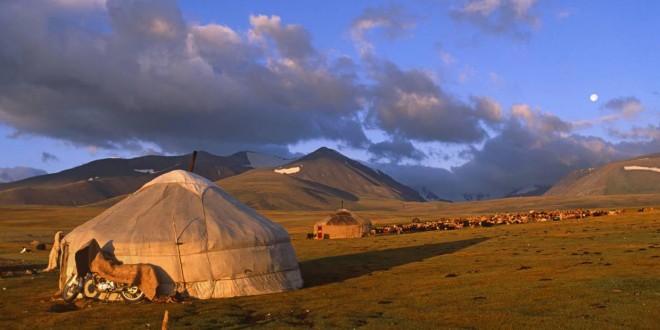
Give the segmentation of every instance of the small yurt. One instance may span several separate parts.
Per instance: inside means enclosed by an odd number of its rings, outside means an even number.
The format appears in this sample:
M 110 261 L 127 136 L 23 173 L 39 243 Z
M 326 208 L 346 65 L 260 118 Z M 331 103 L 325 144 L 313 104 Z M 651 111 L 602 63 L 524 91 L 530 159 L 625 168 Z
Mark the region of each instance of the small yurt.
M 316 239 L 354 238 L 357 238 L 367 236 L 372 229 L 372 224 L 370 220 L 358 216 L 346 209 L 341 208 L 331 215 L 324 218 L 315 224 L 313 230 L 315 240 Z
M 200 176 L 184 171 L 176 170 L 159 176 L 114 206 L 68 233 L 63 240 L 60 287 L 75 268 L 75 252 L 84 244 L 95 238 L 101 249 L 125 264 L 143 263 L 153 265 L 160 283 L 158 294 L 169 294 L 176 290 L 192 297 L 202 299 L 262 294 L 302 288 L 303 282 L 295 253 L 286 230 L 235 199 L 215 184 Z

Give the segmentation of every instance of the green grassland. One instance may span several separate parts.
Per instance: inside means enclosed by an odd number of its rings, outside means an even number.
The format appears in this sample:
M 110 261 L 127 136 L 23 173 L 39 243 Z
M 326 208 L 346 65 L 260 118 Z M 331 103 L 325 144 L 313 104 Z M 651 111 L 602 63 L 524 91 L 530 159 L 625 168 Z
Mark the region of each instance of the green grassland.
M 57 328 L 147 329 L 160 328 L 164 311 L 169 310 L 171 328 L 217 329 L 268 328 L 420 329 L 453 328 L 622 328 L 657 329 L 660 321 L 660 216 L 658 195 L 613 198 L 589 199 L 520 198 L 474 203 L 401 203 L 361 209 L 360 213 L 380 224 L 407 222 L 413 217 L 432 220 L 440 217 L 529 210 L 586 207 L 626 207 L 624 214 L 584 219 L 446 231 L 436 231 L 355 239 L 314 241 L 304 239 L 313 223 L 330 212 L 266 211 L 261 212 L 289 230 L 305 281 L 305 287 L 300 290 L 266 295 L 174 303 L 145 303 L 130 305 L 120 302 L 81 301 L 69 306 L 56 296 L 58 274 L 14 275 L 0 280 L 0 329 Z M 19 264 L 45 266 L 48 250 L 27 255 L 16 253 L 32 240 L 51 241 L 55 231 L 71 229 L 101 212 L 104 208 L 74 207 L 0 206 L 0 266 Z M 637 212 L 640 206 L 653 206 L 656 210 Z

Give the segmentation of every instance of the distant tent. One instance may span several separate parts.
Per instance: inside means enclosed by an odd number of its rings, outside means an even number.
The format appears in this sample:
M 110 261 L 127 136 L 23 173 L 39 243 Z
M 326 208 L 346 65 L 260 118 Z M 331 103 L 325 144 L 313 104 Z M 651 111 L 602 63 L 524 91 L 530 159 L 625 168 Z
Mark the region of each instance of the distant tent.
M 352 238 L 357 238 L 367 236 L 372 229 L 372 224 L 370 220 L 358 216 L 346 209 L 343 208 L 338 210 L 333 214 L 324 218 L 315 224 L 313 230 L 315 239 L 319 239 Z
M 161 176 L 146 184 L 139 190 L 91 220 L 79 226 L 65 236 L 63 243 L 62 274 L 60 284 L 73 272 L 75 265 L 74 253 L 84 244 L 93 238 L 97 240 L 103 251 L 110 253 L 125 264 L 146 263 L 156 266 L 160 284 L 159 294 L 168 294 L 176 290 L 201 299 L 263 294 L 301 288 L 303 283 L 298 263 L 286 230 L 235 199 L 216 185 L 202 177 L 185 171 L 175 170 Z

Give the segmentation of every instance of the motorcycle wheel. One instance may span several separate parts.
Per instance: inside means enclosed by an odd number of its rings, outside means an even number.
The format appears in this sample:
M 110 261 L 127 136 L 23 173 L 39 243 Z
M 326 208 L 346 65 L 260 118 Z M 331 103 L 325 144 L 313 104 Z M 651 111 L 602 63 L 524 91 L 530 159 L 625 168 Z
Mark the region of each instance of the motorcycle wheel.
M 79 294 L 81 290 L 78 284 L 78 280 L 77 276 L 73 275 L 66 283 L 62 291 L 62 297 L 65 302 L 72 302 L 76 299 Z
M 132 286 L 126 288 L 120 292 L 120 294 L 122 298 L 125 302 L 132 303 L 136 303 L 144 299 L 145 295 L 143 291 L 142 291 L 136 286 Z
M 101 292 L 97 289 L 96 284 L 93 278 L 89 278 L 84 281 L 83 288 L 83 296 L 87 298 L 97 299 L 99 296 Z

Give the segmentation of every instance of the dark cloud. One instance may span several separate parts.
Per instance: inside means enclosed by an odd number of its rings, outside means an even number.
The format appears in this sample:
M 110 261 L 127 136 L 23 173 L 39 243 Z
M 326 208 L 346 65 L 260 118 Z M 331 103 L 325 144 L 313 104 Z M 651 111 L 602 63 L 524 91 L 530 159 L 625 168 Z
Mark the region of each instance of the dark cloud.
M 0 4 L 0 121 L 14 128 L 17 134 L 36 134 L 69 141 L 78 145 L 112 149 L 142 150 L 142 143 L 154 143 L 164 152 L 183 152 L 198 148 L 218 153 L 249 149 L 286 150 L 286 145 L 314 138 L 335 140 L 350 146 L 367 146 L 368 142 L 358 118 L 363 93 L 350 59 L 327 60 L 312 47 L 309 33 L 300 26 L 284 24 L 279 17 L 256 16 L 251 18 L 251 28 L 247 35 L 241 35 L 226 26 L 215 24 L 204 25 L 186 24 L 174 1 L 111 1 L 107 2 L 107 8 L 64 6 L 57 2 L 5 1 Z
M 59 159 L 58 157 L 50 153 L 44 151 L 43 153 L 42 151 L 42 155 L 41 159 L 43 163 L 47 163 L 53 161 L 57 162 Z
M 451 16 L 454 20 L 461 22 L 467 22 L 473 25 L 482 31 L 489 34 L 510 35 L 517 38 L 526 38 L 530 36 L 532 31 L 540 26 L 540 18 L 532 12 L 535 5 L 536 0 L 465 0 L 460 7 L 452 11 Z
M 372 71 L 375 82 L 372 92 L 373 101 L 367 115 L 368 123 L 383 130 L 392 136 L 421 141 L 431 141 L 461 143 L 468 143 L 482 141 L 487 135 L 481 124 L 483 122 L 494 123 L 502 120 L 501 110 L 494 101 L 484 98 L 472 98 L 477 105 L 474 107 L 459 100 L 452 95 L 447 93 L 424 72 L 417 70 L 404 71 L 391 62 L 385 62 L 373 66 Z
M 374 162 L 380 160 L 387 160 L 392 163 L 398 163 L 406 159 L 416 161 L 420 161 L 426 158 L 426 154 L 418 149 L 409 141 L 396 139 L 389 141 L 385 141 L 373 144 L 369 146 L 368 150 L 372 155 L 370 161 Z
M 525 105 L 516 105 L 510 110 L 510 114 L 502 124 L 497 135 L 487 140 L 481 148 L 469 147 L 461 152 L 467 162 L 448 171 L 422 166 L 410 166 L 391 164 L 377 166 L 404 183 L 419 188 L 424 187 L 443 198 L 461 201 L 463 194 L 488 194 L 492 198 L 499 198 L 513 190 L 532 185 L 550 186 L 556 183 L 571 171 L 582 168 L 597 167 L 610 162 L 658 152 L 660 148 L 660 126 L 635 127 L 628 132 L 617 132 L 623 137 L 631 140 L 618 143 L 611 143 L 597 137 L 582 136 L 571 132 L 571 125 L 555 116 L 531 109 Z
M 622 97 L 609 100 L 609 101 L 602 106 L 603 110 L 614 113 L 619 116 L 626 119 L 631 119 L 635 118 L 638 114 L 644 110 L 644 107 L 640 101 L 640 100 L 633 96 L 629 96 L 627 97 Z
M 513 190 L 533 184 L 540 185 L 553 185 L 574 169 L 597 166 L 609 161 L 622 158 L 622 154 L 602 139 L 574 135 L 564 136 L 560 134 L 543 134 L 531 129 L 516 121 L 510 121 L 501 134 L 487 141 L 481 150 L 473 153 L 473 159 L 462 165 L 451 169 L 461 184 L 457 189 L 469 193 L 488 193 L 493 197 L 500 197 Z
M 629 131 L 625 131 L 618 129 L 614 127 L 609 127 L 608 130 L 609 135 L 620 139 L 627 140 L 643 140 L 645 141 L 660 140 L 660 123 L 657 125 L 648 124 L 646 127 L 633 126 Z

